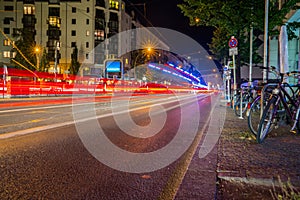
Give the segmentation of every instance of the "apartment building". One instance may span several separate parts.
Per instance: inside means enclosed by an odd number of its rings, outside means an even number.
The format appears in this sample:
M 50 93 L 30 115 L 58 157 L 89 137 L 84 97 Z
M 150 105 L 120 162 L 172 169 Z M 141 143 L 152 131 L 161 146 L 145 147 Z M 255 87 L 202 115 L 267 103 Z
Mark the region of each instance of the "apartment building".
M 142 26 L 135 17 L 133 12 L 127 13 L 124 2 L 120 0 L 22 0 L 0 0 L 0 28 L 1 32 L 0 36 L 0 40 L 4 42 L 0 46 L 0 62 L 9 63 L 11 58 L 16 54 L 11 43 L 17 40 L 14 34 L 17 29 L 23 28 L 30 32 L 30 35 L 40 49 L 39 58 L 44 50 L 47 52 L 47 56 L 50 63 L 49 71 L 56 71 L 58 73 L 69 73 L 69 68 L 71 61 L 71 57 L 75 47 L 78 49 L 78 56 L 79 62 L 84 64 L 87 68 L 87 72 L 94 67 L 99 68 L 103 67 L 103 63 L 106 58 L 117 57 L 122 52 L 126 52 L 135 47 L 137 35 L 133 31 L 131 35 L 124 35 L 129 38 L 111 37 L 118 33 L 135 28 L 142 27 Z M 130 64 L 130 54 L 126 55 L 122 55 L 123 62 L 125 66 Z M 105 38 L 112 38 L 109 41 Z

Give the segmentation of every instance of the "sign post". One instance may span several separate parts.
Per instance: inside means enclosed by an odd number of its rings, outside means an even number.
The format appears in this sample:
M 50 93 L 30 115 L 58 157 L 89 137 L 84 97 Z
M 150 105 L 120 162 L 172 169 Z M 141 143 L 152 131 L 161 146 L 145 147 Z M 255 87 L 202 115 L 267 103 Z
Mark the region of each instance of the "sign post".
M 8 73 L 7 66 L 5 65 L 3 65 L 3 99 L 5 95 L 5 88 L 7 88 L 6 83 L 6 77 Z
M 230 48 L 229 51 L 229 56 L 232 56 L 233 72 L 233 80 L 234 84 L 233 82 L 234 87 L 233 85 L 234 93 L 234 98 L 236 95 L 237 86 L 236 83 L 236 72 L 235 55 L 239 54 L 238 53 L 238 49 L 237 47 L 238 43 L 237 39 L 233 36 L 232 36 L 229 41 L 228 44 Z M 233 109 L 235 105 L 234 104 L 235 102 L 233 101 Z

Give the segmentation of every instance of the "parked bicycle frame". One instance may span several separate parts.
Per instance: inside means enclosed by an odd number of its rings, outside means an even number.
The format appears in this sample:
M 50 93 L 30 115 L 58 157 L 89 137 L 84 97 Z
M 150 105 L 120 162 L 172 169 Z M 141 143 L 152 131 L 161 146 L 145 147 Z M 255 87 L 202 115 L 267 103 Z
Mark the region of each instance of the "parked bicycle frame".
M 262 143 L 265 138 L 266 138 L 267 134 L 271 131 L 272 127 L 275 127 L 279 126 L 279 122 L 285 119 L 287 123 L 293 123 L 291 131 L 295 131 L 298 133 L 300 129 L 299 118 L 299 107 L 300 103 L 299 90 L 299 85 L 291 86 L 287 83 L 283 83 L 284 75 L 286 74 L 280 74 L 280 83 L 272 90 L 272 94 L 263 112 L 260 122 L 257 134 L 257 142 Z M 299 72 L 291 72 L 291 74 L 299 74 Z M 290 95 L 287 89 L 288 87 L 292 94 Z M 296 90 L 292 89 L 296 86 Z
M 264 106 L 266 105 L 267 101 L 271 95 L 272 91 L 277 85 L 280 81 L 280 74 L 276 69 L 276 68 L 272 66 L 270 67 L 259 67 L 262 69 L 268 69 L 268 71 L 274 75 L 275 79 L 269 79 L 267 80 L 267 84 L 263 84 L 255 86 L 254 89 L 255 90 L 257 95 L 256 96 L 253 101 L 248 103 L 246 115 L 247 117 L 248 126 L 250 130 L 254 135 L 256 137 L 259 124 L 263 110 Z
M 268 83 L 270 84 L 266 84 L 262 89 L 256 89 L 257 93 L 258 93 L 254 100 L 253 101 L 248 103 L 248 105 L 246 113 L 248 126 L 250 130 L 254 135 L 256 137 L 259 124 L 263 110 L 264 106 L 266 105 L 267 101 L 271 95 L 272 89 L 277 85 L 273 83 Z

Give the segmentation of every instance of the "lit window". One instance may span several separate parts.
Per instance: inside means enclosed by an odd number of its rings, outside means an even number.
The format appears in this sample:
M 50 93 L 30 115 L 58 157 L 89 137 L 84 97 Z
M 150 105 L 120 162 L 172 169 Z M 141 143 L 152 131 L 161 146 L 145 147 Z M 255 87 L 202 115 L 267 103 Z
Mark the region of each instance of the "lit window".
M 88 29 L 86 32 L 86 36 L 89 36 L 90 35 L 90 31 Z
M 10 58 L 10 53 L 12 52 L 8 51 L 4 51 L 3 53 L 3 57 L 6 58 Z
M 3 43 L 4 46 L 10 46 L 11 44 L 9 40 L 7 39 L 5 39 Z
M 109 1 L 110 3 L 110 8 L 118 10 L 119 8 L 119 2 L 117 1 L 111 0 Z
M 104 34 L 105 36 L 104 31 L 104 30 L 95 30 L 95 40 L 104 40 Z
M 60 27 L 61 23 L 60 18 L 56 16 L 50 16 L 49 19 L 49 25 L 56 27 Z
M 35 13 L 35 7 L 33 6 L 24 6 L 24 14 L 27 15 L 34 15 Z

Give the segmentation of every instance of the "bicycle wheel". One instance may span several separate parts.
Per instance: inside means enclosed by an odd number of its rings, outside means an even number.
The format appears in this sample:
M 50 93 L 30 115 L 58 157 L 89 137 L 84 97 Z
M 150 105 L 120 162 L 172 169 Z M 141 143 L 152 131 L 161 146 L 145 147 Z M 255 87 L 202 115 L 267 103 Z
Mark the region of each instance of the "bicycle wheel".
M 259 94 L 250 104 L 250 106 L 248 110 L 247 109 L 247 114 L 248 126 L 250 130 L 255 136 L 257 135 L 257 131 L 259 126 L 260 119 L 261 107 L 261 97 Z
M 241 98 L 240 97 L 240 94 L 236 94 L 232 96 L 231 99 L 231 107 L 235 109 L 234 106 L 236 105 L 237 99 Z
M 264 110 L 261 118 L 260 121 L 256 137 L 258 143 L 262 143 L 266 137 L 268 133 L 272 130 L 273 127 L 276 122 L 276 114 L 278 106 L 276 103 L 278 97 L 273 96 L 268 102 Z
M 235 115 L 238 116 L 240 115 L 240 97 L 241 99 L 240 95 L 238 96 L 237 97 L 234 103 L 234 107 Z
M 242 96 L 242 114 L 246 112 L 245 111 L 247 110 L 248 103 L 253 101 L 253 99 L 251 95 L 250 94 L 246 94 Z M 235 114 L 238 116 L 240 116 L 240 112 L 241 106 L 240 108 L 241 103 L 240 100 L 241 100 L 239 95 L 239 99 L 238 97 L 235 107 Z

